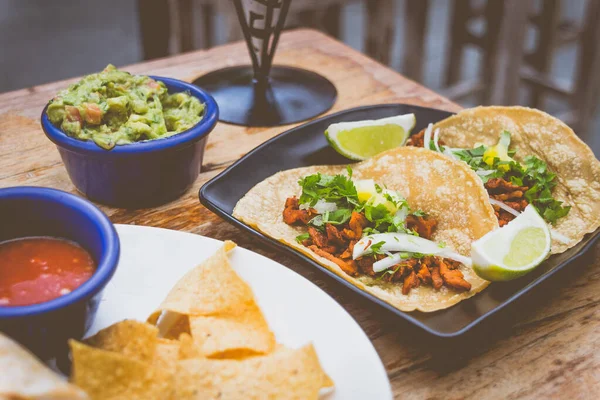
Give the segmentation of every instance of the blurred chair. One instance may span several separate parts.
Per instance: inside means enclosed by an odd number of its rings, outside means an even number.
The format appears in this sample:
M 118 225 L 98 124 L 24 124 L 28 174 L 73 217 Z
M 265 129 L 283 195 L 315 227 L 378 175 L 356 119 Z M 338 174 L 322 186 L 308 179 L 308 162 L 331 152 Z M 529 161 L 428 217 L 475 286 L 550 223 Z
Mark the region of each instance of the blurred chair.
M 533 52 L 515 58 L 510 62 L 521 65 L 520 78 L 528 87 L 530 92 L 529 105 L 543 109 L 545 96 L 550 94 L 567 101 L 569 105 L 568 109 L 558 117 L 572 126 L 582 135 L 586 135 L 598 104 L 600 93 L 600 0 L 587 0 L 584 20 L 581 26 L 577 26 L 571 21 L 561 19 L 561 0 L 547 0 L 542 3 L 540 12 L 531 16 L 530 22 L 538 32 L 536 44 Z M 550 69 L 558 48 L 567 43 L 575 43 L 578 48 L 576 66 L 573 78 L 570 82 L 557 81 L 551 74 Z M 516 101 L 516 95 L 512 92 L 510 96 L 505 101 Z
M 391 56 L 395 26 L 394 18 L 395 14 L 394 0 L 365 0 L 363 4 L 366 6 L 366 15 L 365 52 L 367 55 L 383 64 L 388 65 L 391 60 Z
M 444 94 L 451 99 L 459 100 L 471 95 L 476 95 L 478 103 L 485 104 L 490 102 L 493 91 L 498 59 L 500 41 L 498 40 L 504 16 L 505 6 L 504 0 L 488 0 L 482 5 L 475 5 L 469 0 L 454 0 L 450 17 L 449 50 L 446 58 L 445 85 Z M 482 61 L 477 78 L 470 80 L 461 80 L 461 73 L 464 69 L 463 56 L 468 45 L 477 49 L 482 53 Z M 484 25 L 483 31 L 478 34 L 471 29 L 472 23 L 476 19 L 481 19 Z
M 292 0 L 288 17 L 286 21 L 286 29 L 298 27 L 306 27 L 320 30 L 334 37 L 339 38 L 341 34 L 342 14 L 342 8 L 344 4 L 350 2 L 347 0 Z
M 497 68 L 500 42 L 499 37 L 504 15 L 504 0 L 489 0 L 483 3 L 474 4 L 471 0 L 453 0 L 450 4 L 450 19 L 447 46 L 448 50 L 445 65 L 443 94 L 453 100 L 460 100 L 473 95 L 477 96 L 477 102 L 482 104 L 489 103 L 492 96 Z M 424 51 L 428 36 L 427 29 L 429 10 L 432 0 L 404 0 L 404 15 L 401 71 L 406 76 L 419 82 L 423 82 L 425 55 Z M 389 63 L 392 50 L 391 40 L 395 23 L 392 0 L 368 1 L 369 19 L 370 30 L 367 41 L 367 54 L 384 63 Z M 483 61 L 477 77 L 473 79 L 463 79 L 461 74 L 464 69 L 464 53 L 469 46 L 481 52 Z M 480 33 L 472 29 L 474 20 L 482 22 L 484 28 Z

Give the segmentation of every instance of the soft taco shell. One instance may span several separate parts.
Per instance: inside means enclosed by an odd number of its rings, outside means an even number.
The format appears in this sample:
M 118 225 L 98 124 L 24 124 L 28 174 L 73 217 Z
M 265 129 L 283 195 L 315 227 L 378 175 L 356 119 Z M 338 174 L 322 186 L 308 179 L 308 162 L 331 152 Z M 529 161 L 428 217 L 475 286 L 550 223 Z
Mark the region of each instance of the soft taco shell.
M 498 226 L 486 192 L 478 176 L 465 164 L 448 158 L 438 153 L 419 148 L 402 147 L 388 151 L 363 162 L 353 165 L 353 178 L 362 179 L 371 178 L 393 190 L 398 190 L 406 197 L 410 206 L 415 209 L 420 209 L 437 219 L 439 225 L 432 240 L 445 241 L 448 246 L 465 255 L 470 255 L 470 243 Z M 462 267 L 464 278 L 472 284 L 471 292 L 459 293 L 445 287 L 438 290 L 422 286 L 413 290 L 407 295 L 401 294 L 401 285 L 376 282 L 367 277 L 354 278 L 344 273 L 339 266 L 315 253 L 295 240 L 296 236 L 305 232 L 306 228 L 289 226 L 283 221 L 282 213 L 286 198 L 300 195 L 301 191 L 298 181 L 301 177 L 318 172 L 331 175 L 345 172 L 346 166 L 312 166 L 279 172 L 256 185 L 237 203 L 233 213 L 235 217 L 275 239 L 305 254 L 354 285 L 404 311 L 422 310 L 427 312 L 447 308 L 483 290 L 490 283 L 477 277 L 471 268 Z
M 595 231 L 600 225 L 600 164 L 589 147 L 564 123 L 548 114 L 538 110 L 522 107 L 505 107 L 493 106 L 468 109 L 435 124 L 434 129 L 440 128 L 440 140 L 450 147 L 473 148 L 476 143 L 488 145 L 496 144 L 501 133 L 505 130 L 511 132 L 511 147 L 518 150 L 514 158 L 521 162 L 526 156 L 533 155 L 546 162 L 550 170 L 557 174 L 558 183 L 553 192 L 554 197 L 572 207 L 568 215 L 558 220 L 553 229 L 571 240 L 569 244 L 553 239 L 552 254 L 561 253 L 580 242 L 585 234 Z

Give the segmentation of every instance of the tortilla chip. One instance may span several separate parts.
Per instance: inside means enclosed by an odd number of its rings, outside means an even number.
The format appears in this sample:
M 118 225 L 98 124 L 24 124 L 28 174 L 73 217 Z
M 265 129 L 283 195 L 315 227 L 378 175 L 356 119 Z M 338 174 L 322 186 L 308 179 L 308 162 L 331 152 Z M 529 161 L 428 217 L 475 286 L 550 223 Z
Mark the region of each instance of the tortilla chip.
M 183 315 L 173 312 L 167 311 L 163 311 L 156 323 L 159 329 L 159 335 L 161 338 L 174 339 L 176 340 L 180 335 L 184 333 L 191 334 L 189 322 L 189 318 L 187 315 Z
M 158 330 L 155 326 L 142 322 L 131 320 L 124 320 L 101 330 L 93 336 L 83 341 L 90 346 L 101 349 L 120 353 L 126 356 L 142 362 L 150 362 L 153 360 L 158 338 Z
M 334 387 L 335 384 L 328 374 L 323 371 L 321 388 L 330 388 Z
M 157 344 L 152 364 L 156 369 L 163 370 L 171 374 L 174 374 L 176 369 L 176 363 L 179 359 L 180 344 L 178 341 L 169 339 L 159 338 Z
M 179 361 L 175 381 L 176 392 L 175 397 L 179 399 L 218 399 L 222 400 L 255 399 L 318 399 L 319 391 L 323 387 L 323 378 L 324 374 L 315 351 L 312 345 L 307 345 L 299 349 L 282 348 L 267 356 L 251 357 L 240 361 L 236 360 L 226 360 L 194 359 Z
M 181 360 L 197 358 L 204 358 L 204 355 L 194 341 L 194 339 L 188 334 L 185 333 L 180 336 L 179 341 L 180 345 L 179 348 L 178 359 Z
M 499 226 L 480 178 L 464 163 L 450 159 L 438 153 L 426 149 L 410 147 L 400 147 L 380 154 L 366 161 L 352 165 L 354 179 L 371 179 L 403 194 L 412 208 L 423 210 L 438 221 L 438 226 L 432 239 L 439 242 L 444 241 L 448 247 L 464 255 L 470 256 L 470 243 Z M 339 266 L 295 241 L 296 236 L 305 232 L 306 228 L 287 225 L 281 217 L 286 198 L 302 193 L 297 181 L 302 177 L 319 172 L 332 175 L 345 173 L 346 166 L 313 166 L 284 171 L 271 176 L 251 189 L 236 205 L 233 215 L 247 224 L 305 254 L 352 284 L 403 311 L 421 310 L 427 312 L 447 308 L 483 290 L 489 283 L 476 275 L 472 269 L 465 266 L 460 267 L 464 277 L 473 286 L 469 292 L 459 293 L 446 287 L 436 290 L 431 287 L 421 286 L 411 290 L 408 295 L 403 295 L 401 285 L 383 282 L 367 277 L 354 278 L 343 272 Z
M 168 372 L 154 367 L 149 364 L 128 357 L 120 353 L 94 348 L 70 339 L 69 343 L 71 348 L 73 362 L 71 378 L 74 384 L 85 390 L 92 400 L 164 400 L 172 397 L 172 377 Z
M 552 254 L 561 253 L 577 244 L 588 233 L 595 231 L 600 225 L 600 164 L 589 147 L 563 122 L 541 111 L 523 107 L 479 107 L 462 111 L 456 115 L 435 124 L 434 129 L 440 128 L 440 140 L 451 147 L 473 148 L 476 143 L 488 145 L 496 144 L 501 133 L 505 130 L 511 132 L 511 148 L 519 149 L 514 157 L 521 162 L 526 156 L 533 155 L 546 162 L 550 170 L 557 174 L 557 185 L 553 192 L 554 197 L 572 207 L 568 215 L 558 220 L 553 229 L 572 240 L 567 244 L 553 239 Z
M 237 246 L 232 241 L 225 241 L 224 245 L 212 256 L 195 268 L 191 270 L 182 278 L 176 284 L 156 311 L 148 318 L 149 322 L 155 324 L 161 312 L 166 310 L 183 315 L 208 315 L 233 309 L 253 297 L 251 289 L 237 274 L 231 267 L 227 257 L 227 252 Z
M 16 342 L 0 333 L 0 399 L 38 399 L 71 400 L 88 399 L 87 395 L 80 389 L 73 385 L 51 370 L 27 350 Z
M 236 246 L 233 242 L 226 241 L 223 247 L 203 263 L 186 274 L 175 286 L 156 312 L 149 317 L 148 321 L 158 326 L 161 335 L 173 338 L 179 337 L 183 333 L 190 333 L 204 356 L 220 356 L 231 354 L 238 357 L 242 354 L 266 353 L 272 350 L 275 343 L 275 338 L 257 304 L 250 286 L 242 280 L 229 263 L 227 251 Z
M 275 347 L 275 338 L 259 308 L 255 302 L 240 305 L 238 309 L 232 312 L 206 316 L 190 316 L 190 327 L 195 343 L 206 357 L 221 358 L 239 358 L 254 354 L 268 353 Z

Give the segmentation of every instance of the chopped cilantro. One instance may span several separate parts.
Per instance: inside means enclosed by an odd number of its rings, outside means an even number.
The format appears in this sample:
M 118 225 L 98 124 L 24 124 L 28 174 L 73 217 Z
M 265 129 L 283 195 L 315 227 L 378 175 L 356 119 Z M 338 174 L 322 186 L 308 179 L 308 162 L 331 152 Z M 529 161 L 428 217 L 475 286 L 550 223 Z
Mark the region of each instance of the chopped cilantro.
M 309 221 L 309 224 L 314 226 L 316 227 L 320 227 L 324 226 L 323 217 L 324 216 L 320 214 L 318 215 L 317 215 Z
M 385 243 L 385 241 L 381 241 L 371 245 L 368 250 L 372 253 L 375 254 L 383 254 L 381 248 Z
M 310 238 L 310 235 L 308 233 L 304 233 L 304 234 L 299 235 L 295 238 L 298 243 L 302 244 L 302 242 Z
M 383 278 L 387 275 L 392 275 L 392 276 L 400 269 L 400 265 L 399 265 L 394 269 L 389 269 L 385 271 L 382 272 L 379 277 L 376 278 L 375 281 L 381 280 Z
M 440 241 L 438 244 L 439 249 L 440 248 L 444 248 L 446 247 L 446 243 L 444 241 Z
M 341 208 L 331 212 L 328 211 L 322 214 L 322 219 L 323 223 L 329 223 L 334 225 L 338 225 L 346 223 L 350 219 L 352 212 L 350 209 L 345 208 Z
M 480 177 L 485 185 L 491 178 L 502 178 L 517 186 L 525 186 L 529 188 L 525 193 L 525 199 L 534 206 L 546 221 L 554 224 L 558 219 L 567 215 L 571 207 L 561 205 L 564 203 L 552 197 L 552 191 L 557 184 L 555 174 L 548 170 L 547 164 L 542 160 L 534 156 L 526 156 L 523 165 L 515 161 L 503 161 L 495 157 L 491 166 L 483 160 L 483 156 L 488 147 L 482 145 L 472 149 L 461 149 L 452 153 L 466 163 L 475 171 L 494 171 L 490 174 Z M 504 130 L 500 137 L 500 143 L 506 147 L 510 145 L 510 133 Z M 508 149 L 507 154 L 511 157 L 516 154 L 517 149 Z
M 419 210 L 412 213 L 405 199 L 394 191 L 390 191 L 379 185 L 375 185 L 377 193 L 381 195 L 387 202 L 386 204 L 363 201 L 359 201 L 356 188 L 351 178 L 352 172 L 351 168 L 347 166 L 347 174 L 341 174 L 333 176 L 318 173 L 306 176 L 297 181 L 303 190 L 298 203 L 312 207 L 316 205 L 319 200 L 336 204 L 337 210 L 316 215 L 310 220 L 309 224 L 322 230 L 327 223 L 341 225 L 348 222 L 353 212 L 363 212 L 371 226 L 363 230 L 363 235 L 387 232 L 402 232 L 411 233 L 406 227 L 405 220 L 407 215 L 411 213 L 418 216 L 426 214 Z M 391 202 L 395 207 L 390 207 Z
M 299 180 L 299 184 L 302 188 L 302 193 L 299 200 L 300 204 L 308 204 L 313 207 L 320 199 L 329 202 L 335 202 L 338 206 L 347 207 L 351 205 L 359 206 L 357 191 L 351 179 L 341 174 L 333 176 L 318 174 L 309 175 Z M 351 175 L 351 168 L 348 173 Z
M 397 213 L 393 214 L 390 211 L 383 203 L 376 206 L 368 204 L 364 204 L 363 209 L 365 216 L 373 225 L 373 229 L 379 232 L 407 232 L 405 224 L 405 217 Z
M 367 227 L 363 229 L 363 236 L 374 235 L 372 234 L 377 234 L 381 233 L 381 232 L 377 230 L 370 227 Z
M 426 216 L 426 213 L 424 211 L 420 210 L 415 210 L 417 211 L 413 211 L 411 214 L 418 217 L 422 217 Z

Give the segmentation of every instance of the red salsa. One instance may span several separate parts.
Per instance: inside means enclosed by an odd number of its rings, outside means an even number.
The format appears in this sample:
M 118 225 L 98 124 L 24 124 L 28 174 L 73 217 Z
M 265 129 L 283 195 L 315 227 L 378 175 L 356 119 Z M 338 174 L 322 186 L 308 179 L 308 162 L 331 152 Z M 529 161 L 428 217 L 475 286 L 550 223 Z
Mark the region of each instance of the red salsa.
M 67 240 L 49 237 L 30 237 L 0 242 L 0 306 L 18 306 L 35 304 L 45 302 L 69 293 L 87 281 L 93 275 L 96 266 L 90 254 L 80 246 Z

